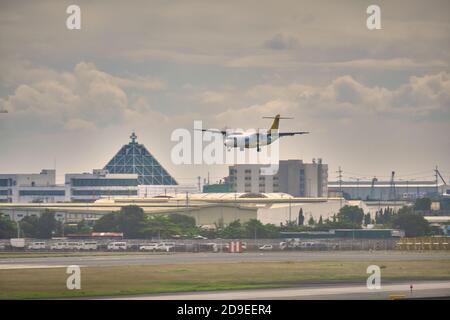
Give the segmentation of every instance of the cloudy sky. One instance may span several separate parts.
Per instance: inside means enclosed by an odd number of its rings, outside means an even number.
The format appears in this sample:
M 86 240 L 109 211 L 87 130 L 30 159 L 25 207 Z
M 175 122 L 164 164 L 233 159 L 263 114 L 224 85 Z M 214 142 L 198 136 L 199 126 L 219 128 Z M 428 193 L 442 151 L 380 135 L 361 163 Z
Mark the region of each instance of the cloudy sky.
M 296 118 L 282 122 L 282 130 L 310 130 L 310 135 L 284 138 L 280 145 L 282 159 L 303 159 L 322 158 L 329 166 L 330 181 L 335 178 L 338 166 L 343 167 L 345 177 L 387 177 L 394 169 L 400 178 L 432 178 L 432 169 L 437 164 L 447 180 L 450 176 L 450 1 L 405 1 L 284 1 L 195 1 L 10 1 L 0 3 L 0 107 L 10 113 L 0 115 L 0 173 L 33 172 L 56 166 L 60 183 L 65 173 L 89 171 L 103 167 L 123 144 L 128 142 L 131 131 L 135 129 L 138 137 L 179 182 L 194 182 L 197 175 L 206 176 L 209 170 L 214 180 L 226 174 L 227 166 L 174 165 L 169 154 L 175 143 L 170 141 L 171 132 L 177 128 L 192 129 L 194 120 L 202 120 L 205 127 L 266 128 L 271 121 L 260 117 L 280 114 Z M 382 30 L 368 30 L 366 8 L 373 2 L 381 6 Z M 66 9 L 71 3 L 81 6 L 81 30 L 67 30 L 66 25 Z

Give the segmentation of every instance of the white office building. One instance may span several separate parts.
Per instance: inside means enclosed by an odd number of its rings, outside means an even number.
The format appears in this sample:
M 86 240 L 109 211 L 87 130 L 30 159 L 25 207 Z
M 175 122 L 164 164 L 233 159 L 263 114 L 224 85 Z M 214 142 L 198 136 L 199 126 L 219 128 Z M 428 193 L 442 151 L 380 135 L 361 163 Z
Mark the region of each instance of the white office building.
M 229 175 L 226 180 L 230 185 L 231 192 L 248 193 L 276 193 L 280 192 L 289 194 L 296 197 L 327 197 L 328 191 L 327 187 L 328 175 L 328 165 L 322 163 L 321 159 L 317 160 L 313 159 L 312 163 L 305 163 L 301 160 L 281 160 L 279 163 L 278 173 L 271 175 L 265 175 L 262 168 L 268 165 L 252 164 L 247 165 L 237 164 L 229 167 Z
M 66 201 L 66 191 L 65 187 L 56 185 L 55 170 L 51 170 L 43 169 L 40 173 L 24 174 L 0 174 L 0 202 L 15 203 L 21 203 L 40 202 L 45 203 Z
M 98 170 L 93 170 L 93 173 L 71 174 L 66 174 L 65 179 L 65 184 L 67 192 L 69 196 L 67 200 L 74 202 L 93 202 L 98 199 L 102 198 L 125 197 L 138 197 L 138 174 L 110 174 L 108 170 L 100 169 Z

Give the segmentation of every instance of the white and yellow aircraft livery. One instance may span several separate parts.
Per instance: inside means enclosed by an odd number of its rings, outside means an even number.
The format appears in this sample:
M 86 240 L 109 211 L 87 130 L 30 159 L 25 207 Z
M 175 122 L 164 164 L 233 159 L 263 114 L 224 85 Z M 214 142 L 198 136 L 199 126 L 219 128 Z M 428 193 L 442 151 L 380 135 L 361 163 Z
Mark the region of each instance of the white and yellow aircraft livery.
M 202 129 L 203 132 L 210 132 L 220 134 L 224 137 L 224 144 L 229 150 L 232 148 L 239 148 L 242 150 L 245 148 L 257 148 L 258 153 L 261 149 L 259 147 L 269 145 L 278 139 L 285 136 L 292 136 L 297 135 L 308 134 L 309 132 L 302 131 L 296 132 L 279 132 L 279 125 L 280 119 L 294 119 L 292 118 L 281 117 L 279 114 L 274 117 L 262 117 L 265 118 L 274 119 L 274 120 L 271 126 L 268 130 L 256 130 L 241 132 L 235 132 L 227 130 Z

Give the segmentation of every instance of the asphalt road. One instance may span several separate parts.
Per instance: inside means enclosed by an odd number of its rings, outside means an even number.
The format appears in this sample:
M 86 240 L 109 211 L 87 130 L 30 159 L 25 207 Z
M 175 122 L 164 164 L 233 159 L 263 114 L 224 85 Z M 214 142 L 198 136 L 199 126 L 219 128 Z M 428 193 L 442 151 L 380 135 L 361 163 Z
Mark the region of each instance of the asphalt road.
M 19 258 L 0 258 L 0 269 L 42 268 L 55 267 L 64 267 L 69 265 L 90 266 L 109 266 L 159 264 L 211 263 L 255 262 L 302 261 L 369 261 L 373 260 L 392 261 L 423 260 L 441 260 L 450 259 L 450 253 L 438 252 L 429 252 L 425 253 L 415 252 L 383 251 L 364 252 L 358 251 L 335 251 L 313 252 L 291 252 L 266 252 L 262 253 L 256 252 L 240 253 L 175 253 L 165 254 L 131 255 L 93 256 L 65 257 L 41 257 Z
M 413 283 L 413 292 L 409 291 L 411 283 L 402 282 L 390 283 L 385 285 L 381 284 L 381 289 L 369 289 L 363 285 L 325 285 L 306 286 L 298 288 L 278 289 L 236 290 L 214 292 L 201 292 L 169 294 L 159 294 L 135 296 L 105 298 L 103 299 L 124 300 L 274 300 L 278 299 L 289 300 L 300 300 L 298 299 L 313 300 L 317 299 L 324 300 L 369 300 L 390 299 L 395 297 L 398 299 L 415 299 L 438 298 L 450 298 L 450 281 L 417 281 Z

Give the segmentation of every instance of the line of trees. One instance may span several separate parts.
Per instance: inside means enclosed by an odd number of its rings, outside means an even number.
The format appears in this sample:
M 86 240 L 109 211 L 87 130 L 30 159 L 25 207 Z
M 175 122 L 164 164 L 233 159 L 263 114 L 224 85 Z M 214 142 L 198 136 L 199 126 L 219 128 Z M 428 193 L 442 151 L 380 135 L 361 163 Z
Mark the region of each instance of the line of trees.
M 17 227 L 15 223 L 7 217 L 1 213 L 0 214 L 0 239 L 7 239 L 15 237 L 17 234 Z
M 45 239 L 70 234 L 86 234 L 92 231 L 103 232 L 123 232 L 126 238 L 168 238 L 176 236 L 190 238 L 200 235 L 209 238 L 221 238 L 225 239 L 240 238 L 277 238 L 280 232 L 323 231 L 334 229 L 360 229 L 363 225 L 374 224 L 378 227 L 400 229 L 405 231 L 406 236 L 413 237 L 429 235 L 431 231 L 428 223 L 420 213 L 415 206 L 403 207 L 396 213 L 390 208 L 378 211 L 373 219 L 358 206 L 347 206 L 341 208 L 339 212 L 330 218 L 323 219 L 321 215 L 316 222 L 311 215 L 305 225 L 306 218 L 301 208 L 296 221 L 288 221 L 281 225 L 265 224 L 255 219 L 242 223 L 238 220 L 232 222 L 227 225 L 217 224 L 214 229 L 203 229 L 197 226 L 194 218 L 182 214 L 156 215 L 147 215 L 139 206 L 125 206 L 119 211 L 106 214 L 99 219 L 92 228 L 82 221 L 75 225 L 65 225 L 56 219 L 53 212 L 46 211 L 39 216 L 26 216 L 19 222 L 20 232 L 22 237 Z M 7 217 L 0 213 L 0 238 L 10 238 L 17 236 L 17 225 Z

